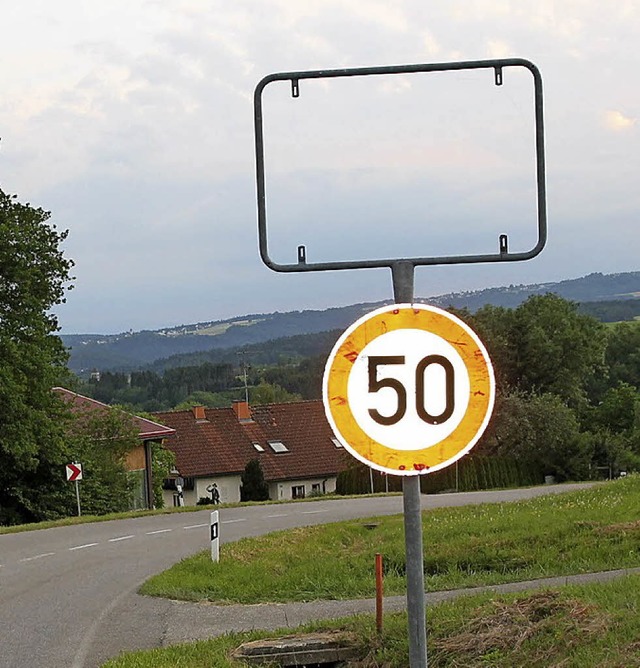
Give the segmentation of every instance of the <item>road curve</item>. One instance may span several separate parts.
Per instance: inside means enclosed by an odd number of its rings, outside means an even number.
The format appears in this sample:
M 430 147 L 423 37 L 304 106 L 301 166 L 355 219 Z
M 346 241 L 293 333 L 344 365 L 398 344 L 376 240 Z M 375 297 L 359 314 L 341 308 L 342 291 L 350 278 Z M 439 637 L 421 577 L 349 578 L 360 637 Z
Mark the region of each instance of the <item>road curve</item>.
M 167 601 L 139 596 L 136 591 L 147 578 L 209 545 L 208 509 L 191 513 L 172 514 L 65 527 L 0 536 L 0 666 L 37 666 L 41 668 L 94 668 L 122 651 L 161 646 L 165 638 L 171 636 L 172 615 L 176 605 Z M 288 528 L 377 515 L 396 514 L 402 512 L 402 496 L 393 496 L 221 509 L 220 539 L 222 543 Z M 422 496 L 423 509 L 488 502 L 511 501 L 580 488 L 587 485 L 556 485 L 527 489 Z

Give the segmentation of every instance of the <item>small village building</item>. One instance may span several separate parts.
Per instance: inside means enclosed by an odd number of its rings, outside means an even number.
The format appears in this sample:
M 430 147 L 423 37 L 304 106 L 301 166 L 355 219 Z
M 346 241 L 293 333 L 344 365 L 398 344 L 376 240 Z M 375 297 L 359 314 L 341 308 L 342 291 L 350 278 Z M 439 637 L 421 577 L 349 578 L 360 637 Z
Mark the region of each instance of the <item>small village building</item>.
M 258 459 L 269 487 L 269 498 L 273 500 L 304 498 L 312 495 L 335 492 L 338 473 L 346 468 L 350 460 L 335 437 L 327 421 L 321 401 L 308 401 L 252 406 L 244 401 L 237 401 L 229 408 L 208 408 L 197 406 L 190 410 L 154 413 L 154 418 L 175 430 L 175 436 L 166 442 L 166 447 L 176 454 L 176 475 L 183 479 L 184 505 L 193 505 L 203 498 L 211 498 L 211 489 L 215 482 L 222 503 L 240 501 L 241 477 L 249 461 Z M 176 488 L 174 479 L 166 481 L 165 502 L 169 505 L 174 503 Z
M 134 481 L 134 491 L 130 509 L 151 509 L 154 505 L 153 499 L 152 458 L 151 447 L 153 443 L 163 443 L 165 439 L 172 437 L 175 433 L 174 429 L 144 418 L 131 414 L 125 413 L 131 421 L 137 432 L 139 444 L 126 454 L 125 467 Z M 121 410 L 90 398 L 60 387 L 56 387 L 52 390 L 65 401 L 74 415 L 78 416 L 95 414 L 106 414 L 110 411 L 119 411 Z

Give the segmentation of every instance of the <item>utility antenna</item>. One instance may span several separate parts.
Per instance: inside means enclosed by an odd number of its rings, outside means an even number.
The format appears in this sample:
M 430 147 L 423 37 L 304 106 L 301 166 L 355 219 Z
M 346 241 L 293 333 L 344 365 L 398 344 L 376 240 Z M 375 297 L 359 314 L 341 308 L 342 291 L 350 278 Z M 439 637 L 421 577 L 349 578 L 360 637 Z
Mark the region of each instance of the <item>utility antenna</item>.
M 250 367 L 247 362 L 246 356 L 253 353 L 243 349 L 244 350 L 237 351 L 236 354 L 242 357 L 241 364 L 244 385 L 245 397 L 245 401 L 248 405 L 249 401 L 248 382 L 247 372 Z

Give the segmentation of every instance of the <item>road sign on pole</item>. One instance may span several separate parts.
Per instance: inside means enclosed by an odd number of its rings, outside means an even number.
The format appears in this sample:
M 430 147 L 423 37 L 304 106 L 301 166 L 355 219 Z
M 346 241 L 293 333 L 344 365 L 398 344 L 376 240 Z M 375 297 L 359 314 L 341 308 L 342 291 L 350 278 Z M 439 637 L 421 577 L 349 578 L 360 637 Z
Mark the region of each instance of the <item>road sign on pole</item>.
M 456 461 L 473 447 L 486 427 L 494 404 L 495 382 L 489 358 L 477 335 L 460 320 L 438 309 L 413 304 L 415 266 L 531 260 L 543 250 L 547 237 L 542 78 L 534 64 L 519 58 L 496 60 L 281 73 L 262 78 L 254 92 L 254 109 L 259 250 L 263 262 L 275 272 L 299 272 L 389 267 L 392 272 L 395 305 L 360 319 L 340 338 L 327 363 L 323 385 L 323 397 L 328 420 L 345 448 L 361 461 L 384 472 L 403 475 L 403 498 L 407 573 L 407 612 L 409 623 L 409 665 L 413 668 L 427 668 L 425 605 L 420 488 L 419 474 L 434 472 Z M 297 246 L 297 262 L 283 264 L 272 259 L 268 251 L 262 97 L 265 87 L 272 82 L 290 81 L 292 99 L 300 98 L 300 82 L 304 80 L 486 69 L 494 70 L 494 85 L 503 87 L 505 68 L 524 67 L 532 73 L 534 85 L 535 134 L 538 235 L 535 245 L 527 251 L 510 252 L 507 234 L 499 234 L 499 252 L 468 255 L 405 257 L 324 262 L 309 262 L 305 245 Z
M 75 482 L 76 481 L 82 480 L 82 464 L 78 463 L 72 463 L 66 465 L 66 477 L 67 481 Z
M 78 516 L 81 516 L 81 509 L 79 487 L 79 481 L 83 478 L 82 469 L 82 464 L 75 462 L 66 465 L 66 477 L 67 481 L 75 482 L 75 488 L 77 504 Z
M 327 361 L 323 385 L 323 398 L 328 419 L 337 437 L 351 454 L 373 468 L 397 475 L 416 475 L 437 471 L 456 461 L 471 449 L 486 428 L 494 405 L 495 391 L 494 375 L 487 351 L 475 333 L 459 318 L 432 306 L 404 303 L 384 307 L 366 315 L 350 326 L 338 340 Z

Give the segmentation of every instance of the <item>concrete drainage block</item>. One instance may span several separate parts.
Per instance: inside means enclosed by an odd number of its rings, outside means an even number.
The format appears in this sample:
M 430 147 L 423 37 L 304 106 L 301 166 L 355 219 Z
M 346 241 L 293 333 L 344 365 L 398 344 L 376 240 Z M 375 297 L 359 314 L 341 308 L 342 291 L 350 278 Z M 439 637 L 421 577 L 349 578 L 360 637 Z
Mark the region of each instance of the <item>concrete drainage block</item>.
M 305 668 L 334 668 L 345 665 L 346 661 L 357 658 L 358 654 L 353 637 L 343 633 L 311 633 L 271 639 L 260 640 L 246 643 L 237 648 L 233 653 L 233 657 L 250 665 Z

